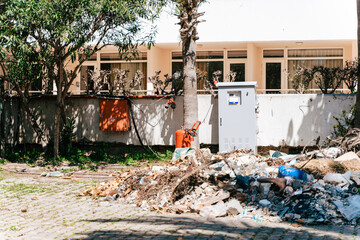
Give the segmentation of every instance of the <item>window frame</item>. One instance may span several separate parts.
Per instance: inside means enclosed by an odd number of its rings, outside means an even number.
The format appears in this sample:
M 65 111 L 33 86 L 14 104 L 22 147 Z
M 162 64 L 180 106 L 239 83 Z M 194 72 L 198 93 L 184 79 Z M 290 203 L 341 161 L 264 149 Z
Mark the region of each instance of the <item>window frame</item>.
M 136 59 L 127 61 L 125 60 L 105 60 L 101 61 L 101 54 L 108 53 L 119 53 L 116 51 L 99 51 L 96 53 L 97 57 L 96 61 L 86 61 L 81 65 L 84 66 L 94 66 L 95 71 L 99 74 L 99 69 L 101 72 L 101 64 L 105 63 L 106 64 L 113 64 L 132 63 L 146 63 L 146 68 L 148 68 L 148 61 L 149 51 L 138 51 L 141 52 L 146 52 L 147 54 L 147 58 L 146 60 L 142 60 Z M 76 86 L 79 90 L 81 93 L 81 73 L 79 72 L 77 81 L 75 82 Z M 134 90 L 137 91 L 147 91 L 148 87 L 147 76 L 148 72 L 144 73 L 145 77 L 145 83 L 144 90 Z
M 196 62 L 223 62 L 223 77 L 222 81 L 224 82 L 227 81 L 226 77 L 230 72 L 230 64 L 233 63 L 244 63 L 245 65 L 245 81 L 247 81 L 247 64 L 248 54 L 247 56 L 248 51 L 247 48 L 232 48 L 230 49 L 206 49 L 197 50 L 197 52 L 206 51 L 206 52 L 211 51 L 209 52 L 218 51 L 222 51 L 223 53 L 223 58 L 211 59 L 196 59 Z M 228 58 L 228 51 L 246 51 L 246 58 Z M 183 60 L 181 59 L 173 59 L 172 57 L 174 52 L 181 52 L 181 50 L 171 50 L 170 53 L 170 71 L 172 74 L 173 70 L 172 63 L 175 62 L 183 62 Z
M 307 47 L 305 48 L 301 46 L 297 47 L 285 48 L 285 54 L 284 58 L 285 62 L 286 76 L 285 80 L 286 84 L 285 83 L 286 89 L 289 89 L 289 82 L 288 78 L 289 72 L 289 61 L 300 60 L 342 60 L 342 64 L 344 67 L 345 63 L 345 47 Z M 288 57 L 288 51 L 291 50 L 302 50 L 300 49 L 313 50 L 320 49 L 318 50 L 325 49 L 341 49 L 342 51 L 342 56 L 340 57 Z M 343 84 L 342 87 L 344 87 Z

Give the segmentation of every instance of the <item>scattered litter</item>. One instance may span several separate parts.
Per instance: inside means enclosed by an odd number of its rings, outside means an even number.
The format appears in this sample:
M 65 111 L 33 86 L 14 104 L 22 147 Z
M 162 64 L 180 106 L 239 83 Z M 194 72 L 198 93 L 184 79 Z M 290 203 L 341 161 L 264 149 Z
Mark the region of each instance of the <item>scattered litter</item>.
M 57 171 L 55 172 L 44 172 L 40 175 L 42 176 L 49 177 L 62 177 L 65 175 L 62 173 Z
M 82 193 L 100 199 L 99 206 L 107 206 L 112 202 L 116 202 L 132 204 L 147 210 L 156 211 L 162 213 L 174 213 L 178 214 L 195 213 L 207 218 L 215 218 L 227 216 L 273 222 L 290 221 L 297 227 L 307 224 L 357 224 L 360 219 L 360 197 L 359 193 L 360 185 L 360 158 L 357 156 L 360 150 L 360 143 L 354 134 L 350 134 L 350 139 L 345 138 L 338 142 L 333 142 L 331 148 L 302 153 L 298 155 L 290 155 L 276 151 L 270 151 L 270 157 L 261 156 L 250 151 L 236 150 L 227 153 L 211 154 L 209 149 L 176 149 L 173 160 L 164 166 L 154 166 L 131 170 L 122 173 L 111 181 L 99 184 Z
M 293 168 L 280 165 L 279 168 L 279 170 L 278 177 L 282 178 L 288 176 L 297 179 L 302 180 L 306 182 L 311 181 L 314 179 L 313 176 L 309 175 L 302 171 L 298 169 Z
M 109 202 L 107 201 L 103 201 L 99 203 L 99 206 L 104 207 L 105 206 L 109 206 Z
M 272 204 L 271 203 L 270 201 L 266 199 L 263 199 L 259 201 L 259 204 L 265 207 L 267 207 Z

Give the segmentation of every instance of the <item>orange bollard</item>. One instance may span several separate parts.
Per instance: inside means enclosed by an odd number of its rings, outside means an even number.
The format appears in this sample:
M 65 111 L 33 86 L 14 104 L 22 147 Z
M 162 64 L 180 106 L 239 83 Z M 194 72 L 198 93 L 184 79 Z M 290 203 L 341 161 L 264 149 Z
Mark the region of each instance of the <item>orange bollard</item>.
M 179 129 L 181 130 L 177 130 L 176 133 L 176 148 L 183 148 L 184 141 L 184 137 L 186 132 L 184 129 Z

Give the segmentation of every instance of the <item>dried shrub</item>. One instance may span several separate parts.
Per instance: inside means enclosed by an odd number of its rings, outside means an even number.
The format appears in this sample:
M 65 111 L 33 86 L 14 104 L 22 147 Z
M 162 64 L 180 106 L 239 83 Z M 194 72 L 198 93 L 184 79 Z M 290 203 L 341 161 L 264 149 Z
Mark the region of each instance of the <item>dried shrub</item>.
M 101 94 L 102 92 L 107 90 L 110 95 L 121 95 L 126 96 L 131 95 L 134 89 L 141 86 L 142 81 L 144 78 L 144 74 L 139 70 L 137 71 L 132 79 L 129 79 L 129 70 L 119 69 L 115 69 L 111 71 L 106 70 L 102 70 L 99 74 L 91 70 L 87 72 L 90 77 L 90 81 L 84 81 L 86 89 L 87 94 L 93 93 L 94 94 Z M 114 79 L 112 81 L 111 75 Z
M 320 66 L 315 66 L 312 68 L 312 72 L 315 83 L 320 89 L 324 94 L 331 94 L 335 92 L 342 82 L 343 77 L 343 73 L 342 69 L 338 68 L 331 68 Z
M 309 88 L 309 86 L 313 78 L 312 72 L 311 69 L 309 69 L 305 67 L 298 67 L 295 71 L 294 75 L 290 77 L 292 78 L 291 79 L 292 85 L 296 93 L 304 94 Z
M 343 69 L 343 80 L 347 87 L 350 89 L 351 93 L 354 93 L 356 89 L 358 81 L 358 76 L 359 66 L 358 59 L 356 59 L 352 61 L 346 61 L 345 65 Z

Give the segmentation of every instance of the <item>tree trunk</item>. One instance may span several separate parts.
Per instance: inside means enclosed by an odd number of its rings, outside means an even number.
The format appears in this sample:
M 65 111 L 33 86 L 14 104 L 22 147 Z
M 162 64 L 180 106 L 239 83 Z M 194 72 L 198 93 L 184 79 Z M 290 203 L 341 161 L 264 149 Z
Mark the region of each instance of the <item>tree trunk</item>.
M 62 127 L 64 122 L 64 116 L 65 108 L 64 99 L 66 95 L 61 91 L 58 90 L 57 94 L 56 103 L 56 107 L 54 119 L 54 156 L 55 158 L 59 157 L 60 150 L 61 132 Z
M 4 79 L 2 78 L 0 78 L 0 157 L 4 157 L 5 155 L 5 108 L 4 91 Z
M 194 39 L 190 38 L 182 42 L 183 65 L 184 85 L 184 123 L 186 129 L 190 129 L 197 120 L 198 122 L 198 112 L 197 89 L 196 68 L 195 64 L 196 60 L 196 44 Z M 199 138 L 195 136 L 195 140 L 192 144 L 193 147 L 199 147 Z
M 60 139 L 60 133 L 62 126 L 62 120 L 64 113 L 64 99 L 65 95 L 63 92 L 63 66 L 61 61 L 59 64 L 59 75 L 57 87 L 56 109 L 54 119 L 54 147 L 53 145 L 54 153 L 54 158 L 58 158 L 59 157 Z
M 359 63 L 357 67 L 358 69 L 357 73 L 358 75 L 358 80 L 356 98 L 356 111 L 355 116 L 354 127 L 359 128 L 360 128 L 360 90 L 359 86 L 360 74 L 360 67 Z M 360 15 L 360 0 L 357 0 L 357 39 L 358 55 L 358 59 L 360 55 Z
M 54 158 L 58 158 L 59 156 L 60 135 L 61 116 L 61 110 L 59 100 L 59 96 L 57 96 L 56 105 L 56 109 L 54 119 L 54 138 L 53 136 L 54 143 L 53 141 Z

